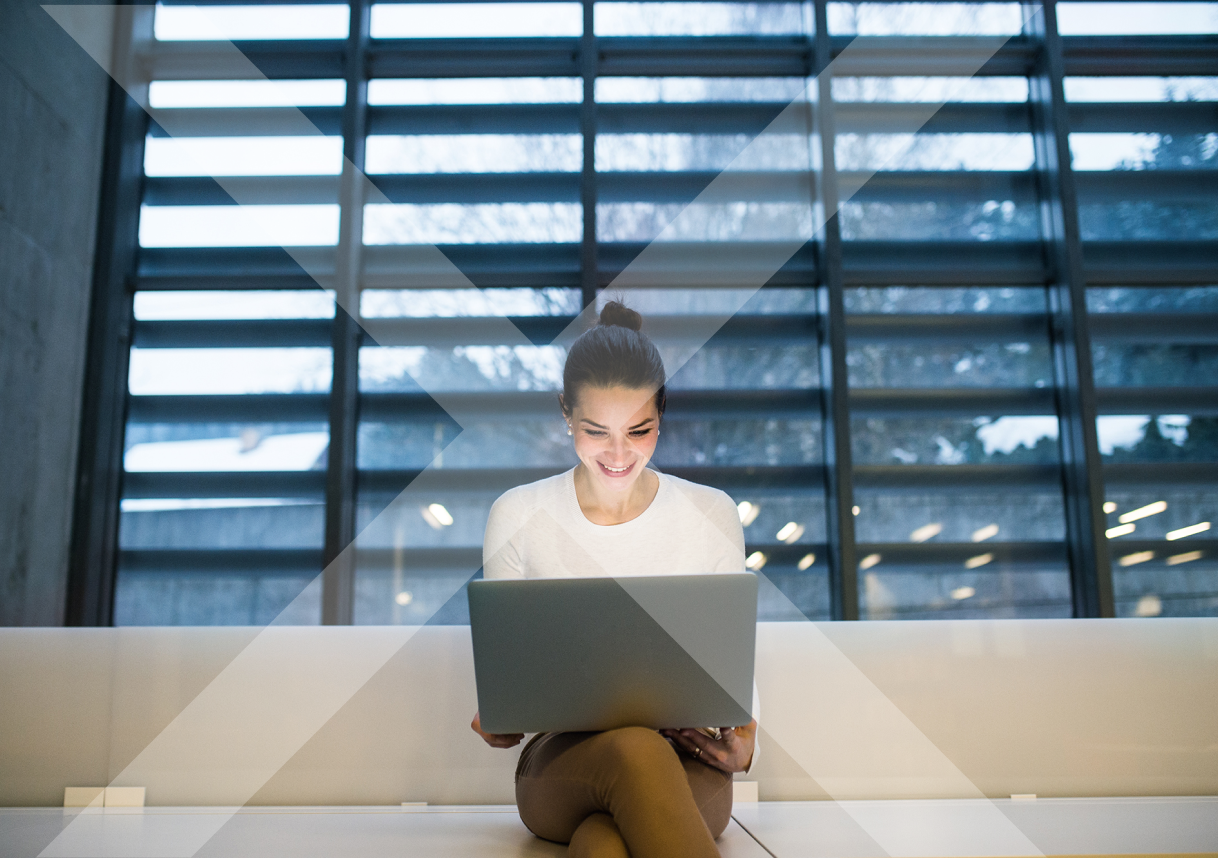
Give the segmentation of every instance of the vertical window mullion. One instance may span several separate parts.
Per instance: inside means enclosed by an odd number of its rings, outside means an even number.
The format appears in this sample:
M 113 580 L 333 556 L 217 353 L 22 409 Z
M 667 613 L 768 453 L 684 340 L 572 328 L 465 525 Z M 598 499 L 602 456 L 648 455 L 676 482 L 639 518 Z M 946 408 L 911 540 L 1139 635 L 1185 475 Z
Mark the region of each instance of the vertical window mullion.
M 595 303 L 599 277 L 596 223 L 597 201 L 597 181 L 595 155 L 597 124 L 595 86 L 598 64 L 598 52 L 594 24 L 594 0 L 583 0 L 583 34 L 580 45 L 580 69 L 582 77 L 583 97 L 580 109 L 580 129 L 582 137 L 581 199 L 583 218 L 580 260 L 581 264 L 580 284 L 582 295 L 582 303 L 585 307 Z
M 1070 565 L 1074 617 L 1113 617 L 1112 579 L 1105 534 L 1104 489 L 1096 427 L 1096 400 L 1086 308 L 1086 294 L 1076 192 L 1068 139 L 1069 130 L 1063 87 L 1064 64 L 1061 39 L 1058 32 L 1055 0 L 1046 0 L 1030 20 L 1031 35 L 1039 40 L 1039 54 L 1029 82 L 1036 169 L 1049 276 L 1048 288 L 1050 333 L 1061 440 L 1067 551 Z
M 112 79 L 109 86 L 105 149 L 101 178 L 99 223 L 94 259 L 89 335 L 82 402 L 82 418 L 64 623 L 71 626 L 112 626 L 117 564 L 129 363 L 133 318 L 133 295 L 130 285 L 136 273 L 145 140 L 149 121 L 148 113 L 123 89 L 122 83 Z M 133 42 L 152 39 L 152 8 L 125 5 L 117 8 L 116 31 L 127 36 L 117 50 L 130 50 Z
M 362 264 L 362 233 L 365 182 L 364 161 L 367 112 L 366 56 L 369 37 L 371 4 L 365 0 L 350 0 L 350 26 L 345 55 L 346 95 L 342 124 L 344 160 L 340 186 L 340 229 L 335 261 L 337 301 L 332 337 L 333 371 L 330 400 L 328 456 L 327 460 L 324 571 L 322 586 L 322 623 L 330 625 L 352 625 L 354 615 L 356 442 L 358 426 L 358 361 L 362 331 L 357 322 Z
M 857 573 L 853 512 L 854 500 L 847 381 L 844 294 L 841 235 L 834 149 L 835 131 L 833 113 L 831 73 L 826 72 L 831 59 L 826 0 L 815 0 L 814 64 L 812 71 L 817 73 L 812 132 L 820 148 L 820 170 L 817 179 L 818 206 L 826 220 L 819 233 L 818 335 L 820 351 L 826 511 L 831 615 L 834 620 L 856 620 L 859 616 Z

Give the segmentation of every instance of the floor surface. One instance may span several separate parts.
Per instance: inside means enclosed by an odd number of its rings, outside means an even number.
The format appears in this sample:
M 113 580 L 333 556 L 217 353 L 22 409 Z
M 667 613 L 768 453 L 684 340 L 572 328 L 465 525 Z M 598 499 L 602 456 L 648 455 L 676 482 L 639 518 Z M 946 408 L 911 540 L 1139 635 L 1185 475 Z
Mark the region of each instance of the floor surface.
M 1218 854 L 1218 797 L 1193 798 L 1125 798 L 947 801 L 767 802 L 735 805 L 734 820 L 719 842 L 723 858 L 995 858 L 1005 856 Z M 51 808 L 0 808 L 0 855 L 4 858 L 173 858 L 337 858 L 354 854 L 364 858 L 563 858 L 566 848 L 534 838 L 521 824 L 513 806 L 452 806 L 448 807 L 352 807 L 162 808 L 87 810 Z

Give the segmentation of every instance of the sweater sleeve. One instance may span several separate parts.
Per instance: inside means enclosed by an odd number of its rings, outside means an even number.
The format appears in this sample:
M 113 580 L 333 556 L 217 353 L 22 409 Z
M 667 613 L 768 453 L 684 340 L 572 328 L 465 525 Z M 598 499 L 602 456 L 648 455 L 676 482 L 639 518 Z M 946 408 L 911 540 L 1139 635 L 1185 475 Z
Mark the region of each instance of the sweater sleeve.
M 733 573 L 744 571 L 745 547 L 743 529 L 736 506 L 726 494 L 722 494 L 708 514 L 717 527 L 728 537 L 736 551 L 730 556 L 724 556 L 716 567 L 716 571 Z M 751 713 L 754 719 L 760 723 L 761 717 L 759 691 L 754 679 Z M 745 771 L 746 775 L 755 766 L 760 754 L 759 735 L 755 741 L 753 757 Z
M 488 579 L 501 578 L 525 578 L 523 559 L 520 549 L 519 534 L 522 524 L 521 505 L 511 491 L 496 500 L 489 513 L 483 544 L 483 576 Z

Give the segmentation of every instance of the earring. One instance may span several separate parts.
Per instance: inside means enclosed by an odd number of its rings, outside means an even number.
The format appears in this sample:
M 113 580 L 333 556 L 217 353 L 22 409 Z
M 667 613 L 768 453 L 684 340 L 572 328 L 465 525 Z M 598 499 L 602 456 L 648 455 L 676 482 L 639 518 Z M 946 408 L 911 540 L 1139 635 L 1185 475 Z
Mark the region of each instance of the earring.
M 568 425 L 567 428 L 567 435 L 572 437 L 573 433 L 572 428 Z

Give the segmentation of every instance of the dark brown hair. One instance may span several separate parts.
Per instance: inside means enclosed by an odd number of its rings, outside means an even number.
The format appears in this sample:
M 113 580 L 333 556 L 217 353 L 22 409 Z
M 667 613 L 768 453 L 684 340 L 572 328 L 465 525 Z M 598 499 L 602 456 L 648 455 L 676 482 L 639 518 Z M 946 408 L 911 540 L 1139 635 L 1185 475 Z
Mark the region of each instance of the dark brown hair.
M 666 403 L 666 374 L 659 351 L 649 338 L 641 332 L 643 317 L 619 301 L 613 299 L 605 305 L 600 314 L 598 324 L 582 334 L 571 346 L 564 367 L 562 405 L 564 413 L 569 416 L 576 404 L 579 392 L 586 386 L 597 388 L 625 387 L 631 389 L 656 389 L 655 400 L 658 411 L 662 417 Z

